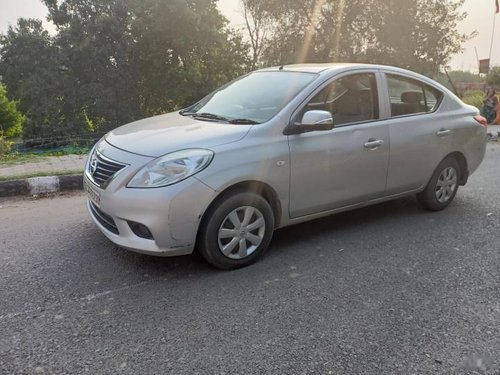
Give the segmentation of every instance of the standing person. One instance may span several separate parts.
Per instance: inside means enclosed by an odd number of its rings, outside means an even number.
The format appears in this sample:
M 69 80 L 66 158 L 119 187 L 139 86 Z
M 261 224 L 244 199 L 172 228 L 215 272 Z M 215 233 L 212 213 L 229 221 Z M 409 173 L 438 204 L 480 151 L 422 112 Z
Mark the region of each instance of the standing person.
M 496 110 L 498 103 L 498 99 L 496 96 L 495 89 L 493 88 L 489 88 L 483 98 L 483 107 L 482 109 L 483 115 L 487 120 L 488 124 L 492 123 L 495 119 L 496 115 Z

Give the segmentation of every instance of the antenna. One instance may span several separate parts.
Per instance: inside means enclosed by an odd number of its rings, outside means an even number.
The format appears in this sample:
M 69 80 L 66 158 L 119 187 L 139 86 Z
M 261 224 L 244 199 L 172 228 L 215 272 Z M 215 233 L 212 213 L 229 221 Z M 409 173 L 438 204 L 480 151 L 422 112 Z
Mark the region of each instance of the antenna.
M 444 71 L 445 73 L 449 81 L 449 82 L 452 87 L 454 93 L 459 97 L 461 97 L 458 92 L 456 87 L 445 66 Z

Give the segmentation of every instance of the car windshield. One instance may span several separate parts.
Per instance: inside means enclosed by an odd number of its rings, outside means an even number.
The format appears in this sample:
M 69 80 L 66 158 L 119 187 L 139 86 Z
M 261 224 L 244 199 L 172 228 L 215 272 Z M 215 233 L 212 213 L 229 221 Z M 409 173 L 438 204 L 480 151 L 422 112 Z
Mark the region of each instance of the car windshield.
M 234 81 L 209 95 L 193 106 L 180 113 L 184 115 L 192 115 L 198 118 L 219 121 L 225 121 L 236 124 L 253 124 L 266 122 L 272 118 L 292 99 L 311 82 L 316 78 L 318 74 L 300 72 L 280 71 L 269 71 L 267 72 L 255 72 Z

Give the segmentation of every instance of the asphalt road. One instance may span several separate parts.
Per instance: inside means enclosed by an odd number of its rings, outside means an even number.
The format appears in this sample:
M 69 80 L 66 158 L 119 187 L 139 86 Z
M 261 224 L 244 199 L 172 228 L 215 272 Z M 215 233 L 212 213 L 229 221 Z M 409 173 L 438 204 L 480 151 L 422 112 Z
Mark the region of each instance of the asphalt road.
M 133 254 L 111 244 L 92 224 L 84 208 L 85 197 L 81 194 L 36 200 L 0 200 L 0 374 L 392 374 L 500 374 L 500 145 L 490 143 L 485 161 L 466 187 L 460 189 L 454 203 L 444 212 L 430 213 L 420 209 L 411 197 L 277 231 L 267 256 L 254 266 L 233 272 L 223 272 L 212 269 L 197 256 L 165 259 Z

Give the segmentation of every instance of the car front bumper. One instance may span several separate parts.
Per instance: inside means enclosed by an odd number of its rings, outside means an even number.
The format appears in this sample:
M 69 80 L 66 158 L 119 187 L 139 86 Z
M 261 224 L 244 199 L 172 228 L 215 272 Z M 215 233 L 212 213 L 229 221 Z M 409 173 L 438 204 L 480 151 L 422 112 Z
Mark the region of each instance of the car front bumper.
M 198 228 L 203 214 L 215 196 L 216 192 L 195 178 L 191 177 L 174 185 L 161 188 L 153 188 L 139 189 L 126 187 L 127 183 L 134 174 L 148 161 L 140 157 L 136 162 L 127 159 L 128 165 L 113 178 L 104 190 L 92 182 L 86 172 L 84 176 L 84 182 L 87 191 L 91 190 L 87 204 L 89 214 L 102 233 L 114 243 L 126 249 L 141 253 L 158 256 L 175 256 L 189 254 L 194 250 Z M 138 224 L 146 228 L 148 236 L 138 234 L 133 228 Z M 111 155 L 107 157 L 113 157 L 117 160 L 124 160 L 124 155 Z

